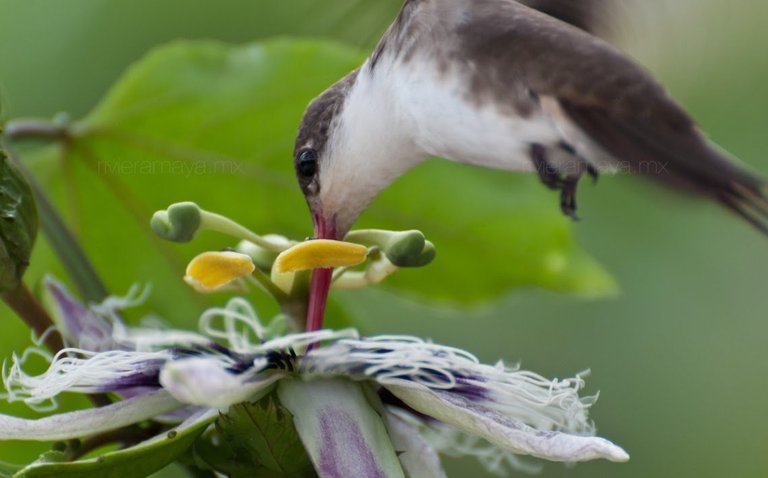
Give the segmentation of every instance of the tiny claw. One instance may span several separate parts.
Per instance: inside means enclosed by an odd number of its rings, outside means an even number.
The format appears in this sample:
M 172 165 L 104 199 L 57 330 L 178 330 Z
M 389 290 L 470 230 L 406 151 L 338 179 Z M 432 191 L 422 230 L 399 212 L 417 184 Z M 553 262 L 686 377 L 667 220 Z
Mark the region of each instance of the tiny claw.
M 575 221 L 579 221 L 580 217 L 576 213 L 577 209 L 576 198 L 576 189 L 579 177 L 569 177 L 564 181 L 561 193 L 561 211 L 570 218 Z
M 593 184 L 597 184 L 600 174 L 598 169 L 592 165 L 591 164 L 587 164 L 587 174 L 589 175 L 593 182 Z
M 556 168 L 551 165 L 547 158 L 546 149 L 543 145 L 537 144 L 531 144 L 530 154 L 532 162 L 541 182 L 550 189 L 555 190 L 562 188 L 564 182 L 560 176 Z

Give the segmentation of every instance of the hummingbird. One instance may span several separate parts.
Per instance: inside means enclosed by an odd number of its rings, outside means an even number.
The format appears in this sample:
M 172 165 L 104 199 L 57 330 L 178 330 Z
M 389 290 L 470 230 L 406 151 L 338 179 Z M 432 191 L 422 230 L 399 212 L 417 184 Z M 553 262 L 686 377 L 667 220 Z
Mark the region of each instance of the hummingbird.
M 576 189 L 583 176 L 596 178 L 600 172 L 633 172 L 716 201 L 768 235 L 768 200 L 765 181 L 738 163 L 706 138 L 692 119 L 653 76 L 612 45 L 592 34 L 595 0 L 582 3 L 590 8 L 575 9 L 573 0 L 527 0 L 529 6 L 515 0 L 406 0 L 398 15 L 364 64 L 337 82 L 310 103 L 299 127 L 293 158 L 296 175 L 310 209 L 317 238 L 342 239 L 372 200 L 406 171 L 434 156 L 480 167 L 537 174 L 546 187 L 559 191 L 559 205 L 564 214 L 577 219 Z M 307 329 L 321 327 L 332 271 L 319 269 L 314 272 L 311 285 Z

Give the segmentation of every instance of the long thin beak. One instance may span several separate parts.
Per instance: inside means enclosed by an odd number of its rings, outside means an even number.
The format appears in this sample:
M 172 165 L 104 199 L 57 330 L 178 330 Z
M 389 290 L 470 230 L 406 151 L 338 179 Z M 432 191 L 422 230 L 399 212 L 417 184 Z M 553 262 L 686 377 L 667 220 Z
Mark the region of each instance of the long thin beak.
M 322 328 L 324 319 L 324 314 L 332 279 L 332 269 L 315 269 L 313 272 L 310 287 L 306 331 L 315 331 Z M 334 220 L 327 222 L 321 214 L 313 213 L 314 230 L 316 239 L 328 239 L 337 240 L 336 231 Z

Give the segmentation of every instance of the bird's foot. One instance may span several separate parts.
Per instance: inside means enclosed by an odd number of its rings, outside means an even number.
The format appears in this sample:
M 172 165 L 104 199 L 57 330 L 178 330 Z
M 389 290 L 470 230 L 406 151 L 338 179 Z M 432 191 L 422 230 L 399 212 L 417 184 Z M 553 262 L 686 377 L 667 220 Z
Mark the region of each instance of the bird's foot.
M 568 176 L 563 182 L 561 189 L 561 195 L 560 199 L 561 203 L 561 212 L 575 221 L 581 220 L 577 213 L 576 196 L 577 185 L 580 178 L 579 176 Z
M 560 191 L 560 206 L 563 213 L 574 220 L 580 219 L 577 214 L 576 195 L 578 182 L 584 173 L 588 174 L 595 183 L 600 175 L 595 167 L 579 156 L 575 149 L 569 143 L 561 142 L 560 147 L 549 152 L 556 154 L 566 154 L 568 159 L 566 166 L 573 165 L 567 175 L 563 175 L 560 170 L 551 163 L 548 157 L 548 150 L 543 144 L 531 144 L 530 156 L 536 171 L 542 183 L 550 189 Z
M 590 164 L 585 162 L 586 166 L 586 171 L 588 175 L 589 175 L 593 182 L 593 184 L 597 184 L 599 177 L 599 172 L 597 168 Z
M 533 144 L 531 147 L 531 159 L 534 165 L 536 171 L 542 183 L 550 189 L 555 190 L 560 190 L 563 186 L 563 181 L 558 170 L 550 164 L 547 158 L 546 148 L 540 144 Z

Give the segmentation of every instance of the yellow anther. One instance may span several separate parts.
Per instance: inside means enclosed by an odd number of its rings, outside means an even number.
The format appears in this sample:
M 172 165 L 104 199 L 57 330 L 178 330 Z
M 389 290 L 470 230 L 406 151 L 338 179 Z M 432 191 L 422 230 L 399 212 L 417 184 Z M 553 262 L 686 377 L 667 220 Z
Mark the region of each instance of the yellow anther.
M 369 250 L 364 246 L 348 242 L 328 240 L 310 240 L 296 245 L 282 252 L 275 261 L 274 266 L 279 273 L 294 272 L 319 268 L 332 268 L 358 265 L 365 261 Z
M 205 252 L 195 257 L 188 265 L 186 271 L 185 281 L 201 292 L 210 292 L 226 286 L 237 279 L 251 274 L 255 269 L 252 259 L 247 255 L 234 252 L 225 251 L 223 252 Z

